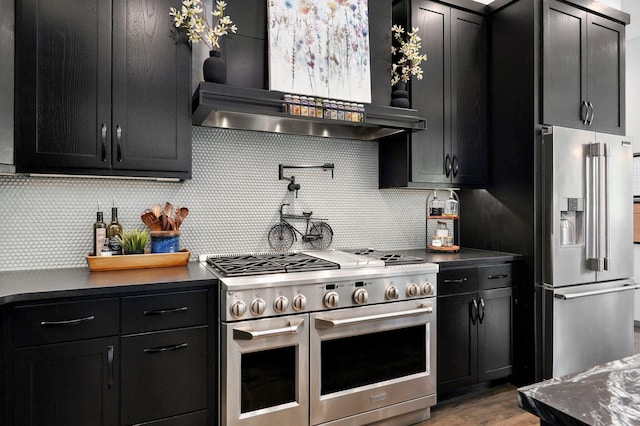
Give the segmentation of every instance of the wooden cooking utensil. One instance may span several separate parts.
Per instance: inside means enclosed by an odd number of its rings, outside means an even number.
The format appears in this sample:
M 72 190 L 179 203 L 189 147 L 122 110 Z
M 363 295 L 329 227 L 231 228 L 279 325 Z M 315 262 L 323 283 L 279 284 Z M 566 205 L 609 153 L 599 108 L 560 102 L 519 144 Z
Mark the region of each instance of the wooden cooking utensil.
M 147 210 L 141 215 L 142 221 L 146 224 L 151 231 L 162 231 L 162 224 L 159 218 L 155 215 L 153 211 Z

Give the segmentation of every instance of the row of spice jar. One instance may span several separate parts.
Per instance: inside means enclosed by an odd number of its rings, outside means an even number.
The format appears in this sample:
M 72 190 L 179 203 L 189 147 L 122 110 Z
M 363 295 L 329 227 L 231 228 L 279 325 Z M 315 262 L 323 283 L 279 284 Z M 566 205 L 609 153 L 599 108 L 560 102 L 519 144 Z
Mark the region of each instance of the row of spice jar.
M 360 104 L 334 100 L 286 94 L 284 95 L 283 112 L 292 115 L 317 118 L 329 119 L 356 122 L 364 122 L 365 118 L 365 111 L 364 104 Z

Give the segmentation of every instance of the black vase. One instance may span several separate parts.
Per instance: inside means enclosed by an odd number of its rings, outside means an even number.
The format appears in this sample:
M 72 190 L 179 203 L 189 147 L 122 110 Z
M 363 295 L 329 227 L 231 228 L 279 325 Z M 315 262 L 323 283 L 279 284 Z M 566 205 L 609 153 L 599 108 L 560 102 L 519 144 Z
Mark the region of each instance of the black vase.
M 410 108 L 409 95 L 406 89 L 406 82 L 400 82 L 393 86 L 393 90 L 391 94 L 391 101 L 390 105 L 395 107 L 406 108 Z
M 210 57 L 205 59 L 203 66 L 203 74 L 205 82 L 210 82 L 222 84 L 226 84 L 226 65 L 220 56 L 220 51 L 216 50 L 210 50 Z

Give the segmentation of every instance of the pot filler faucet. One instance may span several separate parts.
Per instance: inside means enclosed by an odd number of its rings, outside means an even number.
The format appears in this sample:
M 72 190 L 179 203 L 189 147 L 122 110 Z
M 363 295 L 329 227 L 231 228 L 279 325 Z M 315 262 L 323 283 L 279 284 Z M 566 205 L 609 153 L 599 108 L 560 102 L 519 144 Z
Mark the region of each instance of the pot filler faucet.
M 288 187 L 287 187 L 289 191 L 296 191 L 296 199 L 298 196 L 298 191 L 301 187 L 300 184 L 295 182 L 295 176 L 289 176 L 291 177 L 284 176 L 284 169 L 303 168 L 318 168 L 324 171 L 332 170 L 331 171 L 332 180 L 334 177 L 334 171 L 335 165 L 332 163 L 326 163 L 322 165 L 287 165 L 279 164 L 279 180 L 285 180 L 289 181 Z

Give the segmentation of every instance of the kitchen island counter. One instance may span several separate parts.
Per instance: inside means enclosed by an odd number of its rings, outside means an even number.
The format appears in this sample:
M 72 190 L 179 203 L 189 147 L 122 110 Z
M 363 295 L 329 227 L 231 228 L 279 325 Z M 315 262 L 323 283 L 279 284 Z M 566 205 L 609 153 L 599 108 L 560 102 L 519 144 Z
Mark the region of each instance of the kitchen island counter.
M 638 405 L 638 395 L 640 395 L 640 355 L 634 355 L 629 357 L 599 365 L 582 372 L 548 380 L 517 389 L 519 406 L 541 418 L 541 424 L 566 425 L 627 425 L 640 423 L 640 409 Z
M 157 290 L 186 289 L 208 285 L 214 285 L 217 281 L 212 273 L 198 262 L 190 262 L 185 266 L 117 271 L 92 272 L 87 268 L 70 268 L 0 272 L 0 306 L 8 303 L 83 296 L 98 296 L 140 291 Z

